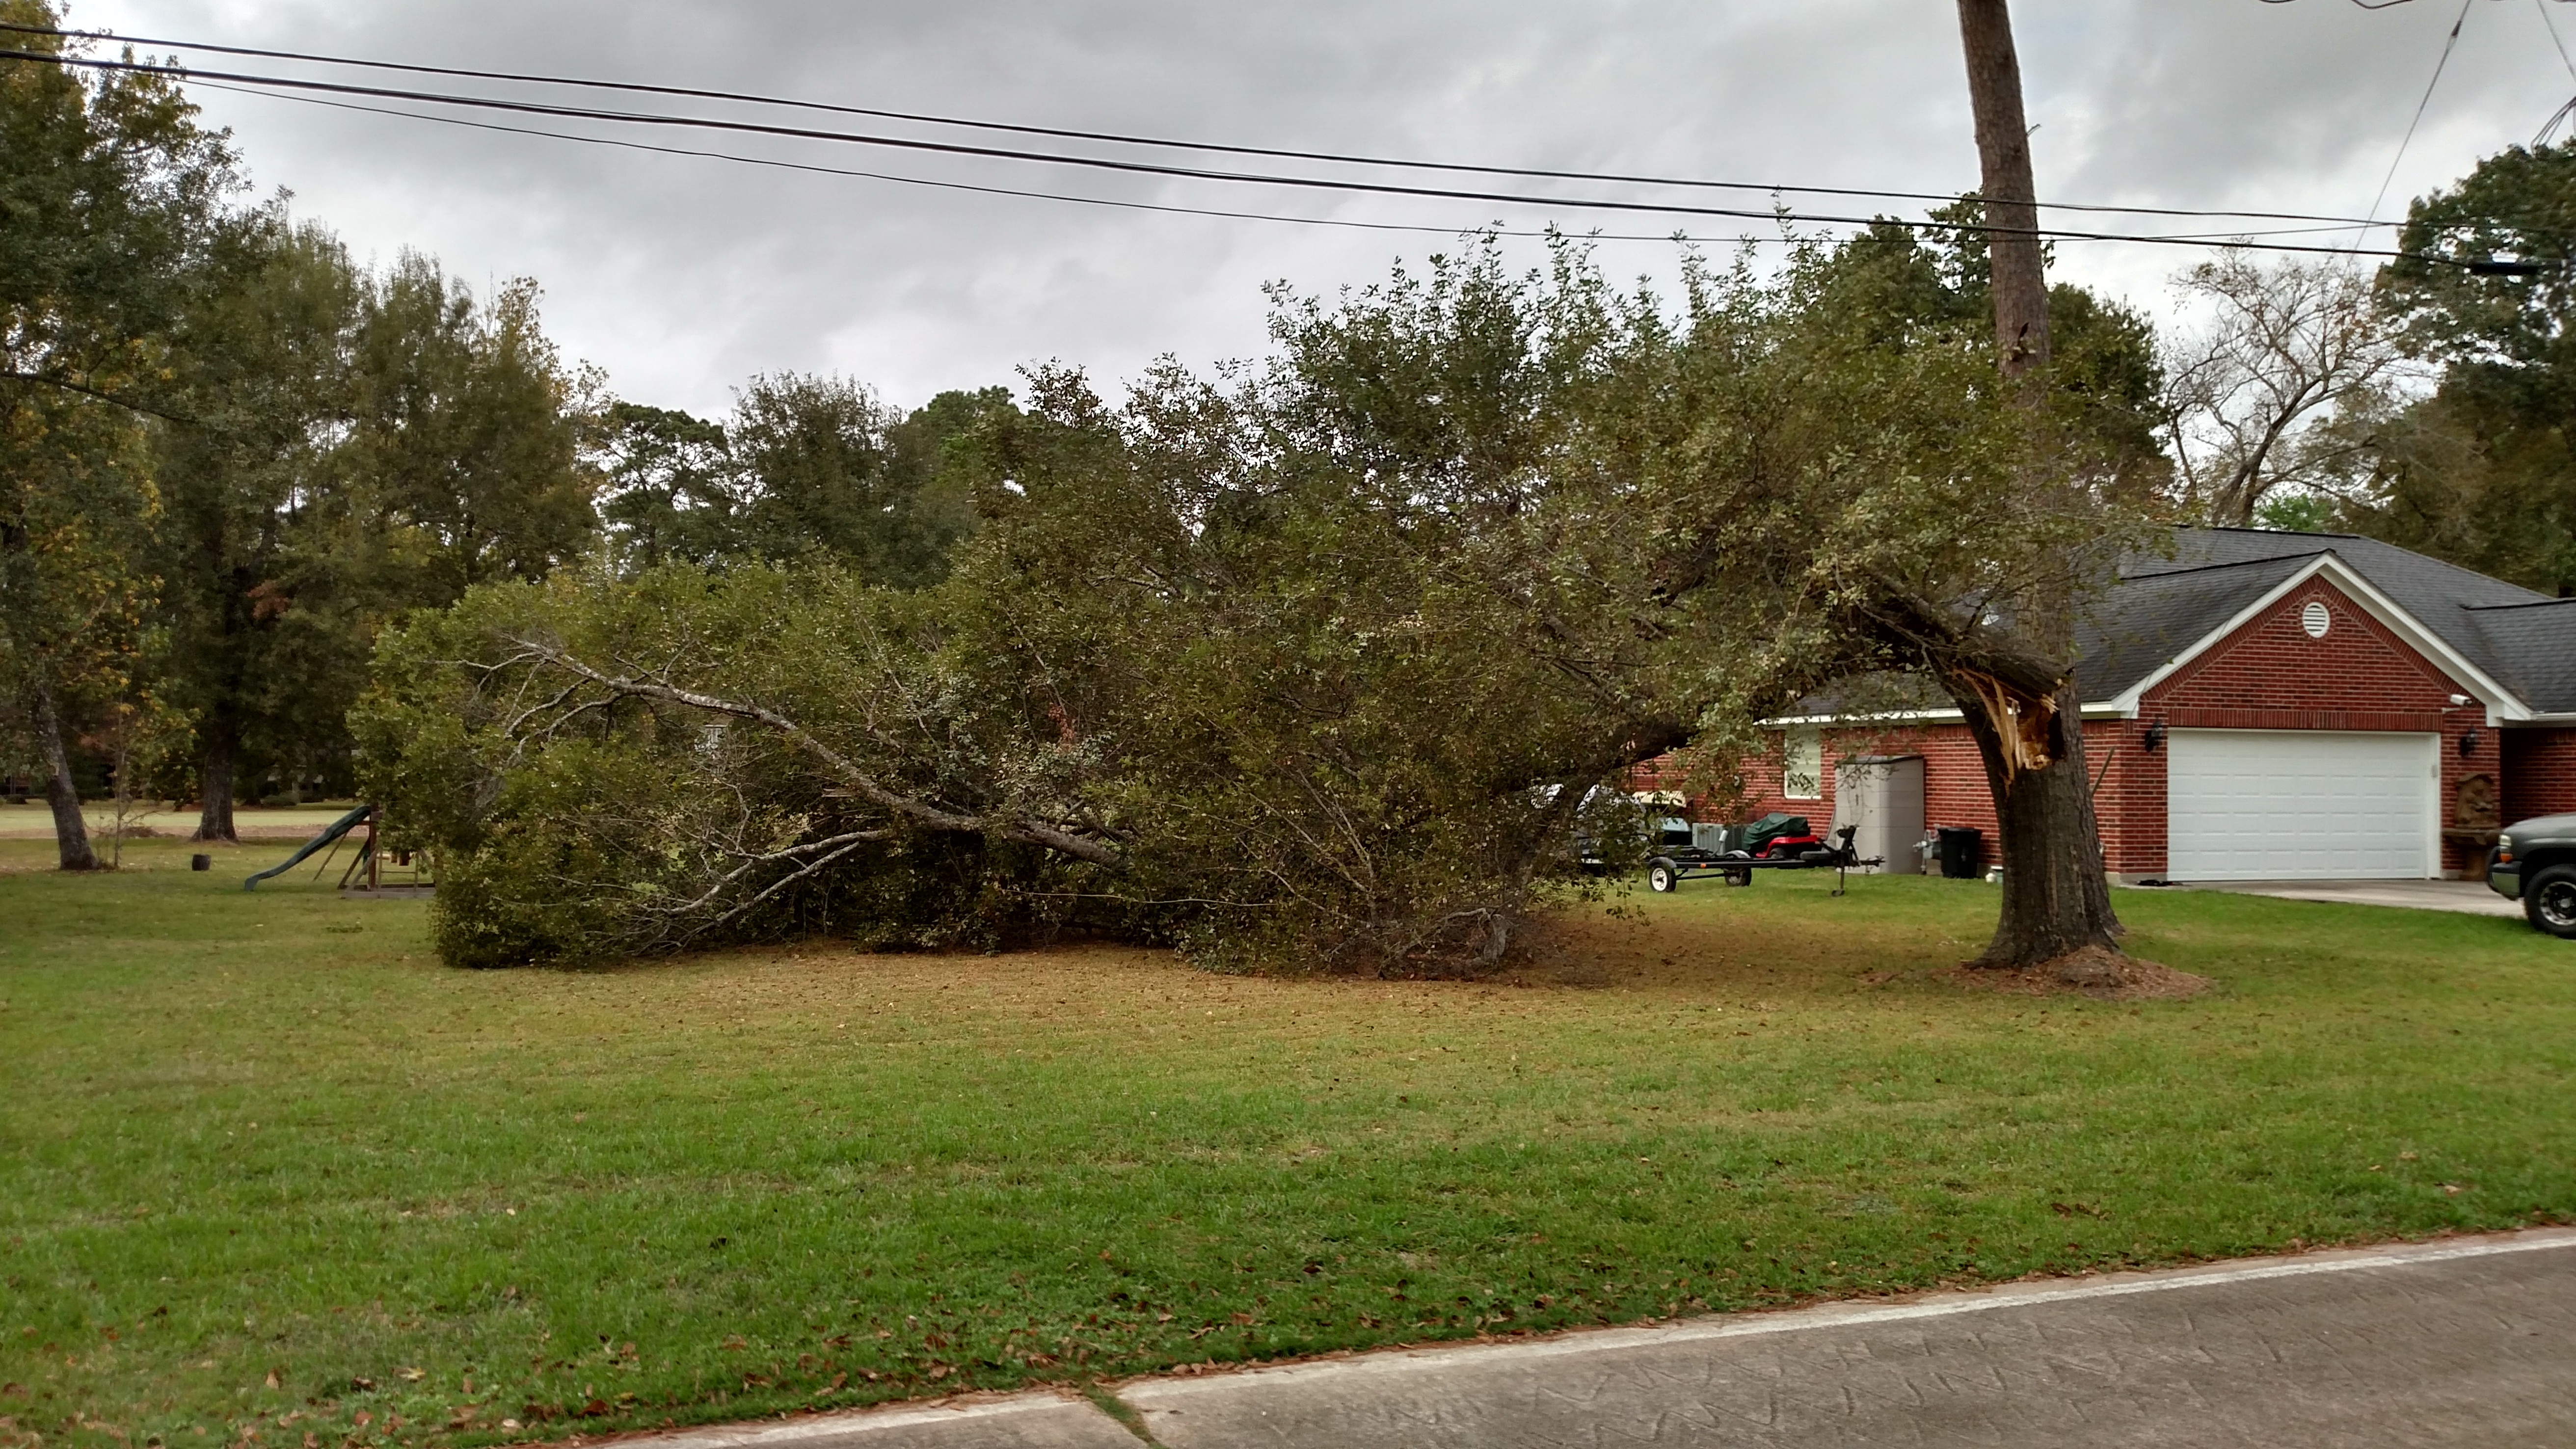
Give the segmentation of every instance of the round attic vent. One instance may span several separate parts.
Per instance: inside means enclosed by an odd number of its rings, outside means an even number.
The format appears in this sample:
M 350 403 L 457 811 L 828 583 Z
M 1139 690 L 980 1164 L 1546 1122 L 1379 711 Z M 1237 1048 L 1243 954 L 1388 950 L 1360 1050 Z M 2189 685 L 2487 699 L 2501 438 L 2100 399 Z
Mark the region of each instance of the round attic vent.
M 2331 615 L 2327 606 L 2322 600 L 2310 600 L 2301 612 L 2302 627 L 2311 638 L 2323 638 L 2331 626 Z

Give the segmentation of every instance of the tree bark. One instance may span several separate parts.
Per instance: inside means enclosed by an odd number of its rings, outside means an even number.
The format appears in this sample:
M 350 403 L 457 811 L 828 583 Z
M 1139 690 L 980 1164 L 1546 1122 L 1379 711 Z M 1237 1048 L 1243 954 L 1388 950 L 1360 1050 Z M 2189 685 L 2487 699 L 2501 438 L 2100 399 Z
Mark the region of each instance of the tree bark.
M 39 674 L 34 681 L 32 693 L 32 721 L 40 750 L 51 772 L 47 792 L 57 836 L 59 868 L 65 871 L 89 871 L 101 868 L 91 845 L 64 743 L 51 683 Z
M 1942 680 L 1961 706 L 1981 752 L 1997 814 L 2003 883 L 1997 931 L 1977 964 L 2002 967 L 2034 966 L 2089 946 L 2113 949 L 2121 927 L 2111 906 L 2082 735 L 2079 685 L 2062 672 L 2044 695 L 1954 666 Z M 2040 410 L 2050 348 L 2047 293 L 2026 120 L 2007 0 L 1958 0 L 1985 203 L 1999 367 L 2008 380 L 2023 381 L 2020 403 Z M 2033 599 L 2013 628 L 2020 649 L 2037 658 L 2065 662 L 2072 653 L 2073 597 Z
M 235 786 L 239 751 L 238 726 L 228 708 L 218 707 L 208 718 L 200 772 L 200 823 L 191 838 L 196 841 L 238 842 L 234 817 Z
M 1998 353 L 2005 376 L 2016 379 L 2045 367 L 2050 355 L 2046 284 L 2020 75 L 2006 0 L 1958 0 L 1977 145 L 1981 160 L 1981 191 L 1985 212 Z
M 1961 706 L 1987 772 L 1998 823 L 2003 873 L 1998 924 L 1988 947 L 1974 965 L 2005 967 L 2035 966 L 2091 945 L 2114 950 L 2121 928 L 2109 899 L 2081 727 L 2079 690 L 2070 677 L 2052 695 L 2046 723 L 2018 746 L 2009 732 L 2021 723 L 2019 710 L 1998 724 L 1989 701 L 1997 696 L 1954 685 L 1951 692 Z

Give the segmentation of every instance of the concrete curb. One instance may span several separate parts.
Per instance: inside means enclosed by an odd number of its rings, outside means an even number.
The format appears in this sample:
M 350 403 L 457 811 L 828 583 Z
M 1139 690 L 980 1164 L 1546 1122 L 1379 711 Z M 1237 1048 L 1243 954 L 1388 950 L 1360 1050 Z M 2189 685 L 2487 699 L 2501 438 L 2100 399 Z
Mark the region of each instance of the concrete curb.
M 1144 1395 L 1156 1401 L 1180 1399 L 1249 1378 L 1361 1377 L 1419 1372 L 1423 1368 L 1557 1358 L 1825 1328 L 1890 1323 L 2064 1302 L 2576 1247 L 2576 1228 L 2545 1228 L 2456 1239 L 2234 1260 L 2183 1268 L 2134 1270 L 2068 1279 L 2029 1280 L 1964 1290 L 1939 1290 L 1888 1301 L 1841 1301 L 1780 1310 L 1752 1310 L 1687 1319 L 1651 1328 L 1581 1329 L 1529 1340 L 1373 1350 L 1346 1357 L 1227 1369 L 1186 1377 L 1156 1377 L 1113 1386 L 1118 1397 L 1145 1409 Z
M 2370 1403 L 2404 1386 L 2366 1362 L 2395 1345 L 2399 1368 L 2432 1372 L 2408 1335 L 2495 1358 L 2471 1338 L 2521 1311 L 2511 1259 L 2532 1262 L 2544 1304 L 2507 1346 L 2543 1356 L 2516 1382 L 2539 1385 L 2541 1409 L 2478 1388 L 2513 1428 L 2576 1422 L 2576 1250 L 2563 1261 L 2530 1256 L 2576 1248 L 2576 1227 L 2553 1228 L 1940 1291 L 1894 1299 L 1707 1316 L 1646 1327 L 1576 1330 L 1538 1338 L 1385 1349 L 1296 1362 L 1133 1380 L 1112 1387 L 1160 1446 L 1501 1446 L 1603 1441 L 1703 1444 L 1873 1443 L 1868 1413 L 1896 1411 L 1910 1444 L 2037 1445 L 2064 1442 L 2069 1411 L 2112 1444 L 2123 1415 L 2150 1443 L 2202 1443 L 2195 1432 L 2168 1439 L 2156 1414 L 2185 1412 L 2207 1421 L 2227 1393 L 2254 1397 L 2244 1428 L 2270 1434 L 2206 1442 L 2280 1442 L 2283 1429 L 2366 1408 L 2390 1434 L 2351 1442 L 2428 1443 Z M 1138 1437 L 1092 1402 L 1060 1391 L 920 1402 L 786 1420 L 620 1437 L 638 1449 L 1137 1449 Z M 2444 1266 L 2477 1280 L 2428 1293 L 2419 1273 Z M 2475 1387 L 2451 1364 L 2438 1382 L 2462 1393 Z M 2155 1299 L 2199 1290 L 2196 1306 L 2163 1308 Z M 2070 1410 L 2077 1394 L 2106 1389 L 2110 1402 Z M 2316 1360 L 2318 1342 L 2341 1335 L 2355 1340 Z M 1942 1334 L 1941 1320 L 2003 1318 Z M 2157 1337 L 2176 1320 L 2187 1324 L 2178 1348 Z M 1728 1396 L 1769 1404 L 1748 1420 Z M 2280 1330 L 2304 1310 L 2324 1325 Z M 2285 1330 L 2287 1351 L 2262 1335 Z
M 1049 1390 L 992 1397 L 925 1403 L 917 1401 L 785 1420 L 621 1436 L 612 1442 L 638 1449 L 940 1449 L 1137 1449 L 1137 1438 L 1090 1401 Z

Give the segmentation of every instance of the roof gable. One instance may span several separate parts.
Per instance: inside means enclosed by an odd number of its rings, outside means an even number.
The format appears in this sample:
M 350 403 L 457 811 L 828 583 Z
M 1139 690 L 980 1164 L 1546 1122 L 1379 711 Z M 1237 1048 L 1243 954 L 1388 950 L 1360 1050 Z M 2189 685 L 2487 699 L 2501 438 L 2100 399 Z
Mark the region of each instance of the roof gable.
M 2561 600 L 2365 536 L 2182 526 L 2174 530 L 2163 549 L 2128 556 L 2077 622 L 2075 675 L 2087 712 L 2137 713 L 2143 696 L 2311 578 L 2323 576 L 2388 631 L 2486 705 L 2491 722 L 2576 713 L 2576 600 Z M 1803 698 L 1791 714 L 1802 717 L 1953 718 L 1958 713 L 1931 690 L 1918 706 L 1858 707 L 1838 689 Z
M 2141 713 L 2162 717 L 2212 711 L 2335 715 L 2344 718 L 2441 715 L 2467 685 L 2385 624 L 2337 583 L 2331 570 L 2303 571 L 2295 586 L 2275 592 L 2245 620 L 2139 691 Z M 2323 617 L 2312 619 L 2309 610 L 2322 605 Z
M 2576 707 L 2576 609 L 2561 610 L 2549 596 L 2357 535 L 2281 533 L 2261 530 L 2177 528 L 2170 551 L 2124 559 L 2117 580 L 2091 605 L 2079 630 L 2076 674 L 2087 702 L 2112 702 L 2131 712 L 2142 693 L 2195 658 L 2301 582 L 2322 573 L 2391 631 L 2482 700 L 2499 719 Z

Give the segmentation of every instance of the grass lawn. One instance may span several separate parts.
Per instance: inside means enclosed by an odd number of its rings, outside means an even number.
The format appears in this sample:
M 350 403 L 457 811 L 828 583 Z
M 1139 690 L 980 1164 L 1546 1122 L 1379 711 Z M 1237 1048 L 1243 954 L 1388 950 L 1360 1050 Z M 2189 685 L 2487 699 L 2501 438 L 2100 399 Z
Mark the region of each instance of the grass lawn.
M 428 954 L 421 903 L 348 901 L 302 879 L 245 895 L 238 881 L 284 847 L 221 850 L 214 875 L 189 874 L 180 842 L 143 842 L 116 878 L 59 878 L 41 841 L 0 846 L 0 1442 L 296 1446 L 537 1438 L 1370 1345 L 2576 1217 L 2576 948 L 2506 920 L 2204 894 L 2121 892 L 2136 951 L 2217 981 L 2198 1001 L 2121 1005 L 1967 992 L 1935 975 L 1983 942 L 1994 898 L 1982 883 L 1870 879 L 1834 900 L 1823 877 L 1768 876 L 1750 892 L 1700 884 L 1574 926 L 1581 962 L 1553 985 L 1259 981 L 1198 974 L 1151 953 L 1096 948 L 991 957 L 860 956 L 828 945 L 589 971 L 454 972 Z
M 268 840 L 308 838 L 350 811 L 356 801 L 285 807 L 237 806 L 235 813 L 236 832 Z M 185 838 L 194 832 L 199 818 L 194 806 L 177 809 L 160 808 L 167 802 L 136 802 L 129 808 L 128 827 L 134 841 L 155 836 Z M 50 844 L 55 837 L 50 807 L 39 797 L 20 804 L 0 799 L 0 840 L 40 840 Z M 92 845 L 104 860 L 112 848 L 108 837 L 116 819 L 113 805 L 91 801 L 82 812 L 93 837 Z M 46 855 L 41 863 L 51 865 L 53 857 Z M 10 863 L 25 865 L 12 854 Z

